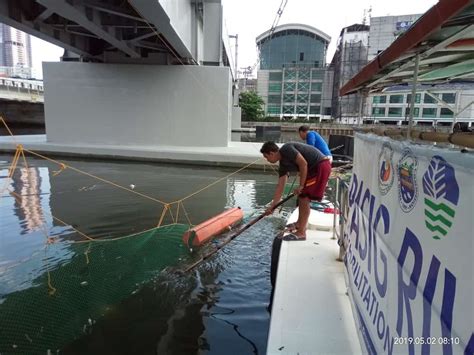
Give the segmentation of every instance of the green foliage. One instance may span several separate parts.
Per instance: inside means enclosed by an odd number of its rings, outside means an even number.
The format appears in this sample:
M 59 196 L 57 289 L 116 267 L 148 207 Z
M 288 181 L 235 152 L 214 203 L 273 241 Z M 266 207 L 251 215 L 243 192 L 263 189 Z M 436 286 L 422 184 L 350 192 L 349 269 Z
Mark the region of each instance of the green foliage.
M 263 108 L 264 102 L 262 98 L 254 91 L 247 91 L 240 94 L 239 102 L 242 112 L 242 121 L 257 121 L 261 120 L 264 116 L 264 112 Z

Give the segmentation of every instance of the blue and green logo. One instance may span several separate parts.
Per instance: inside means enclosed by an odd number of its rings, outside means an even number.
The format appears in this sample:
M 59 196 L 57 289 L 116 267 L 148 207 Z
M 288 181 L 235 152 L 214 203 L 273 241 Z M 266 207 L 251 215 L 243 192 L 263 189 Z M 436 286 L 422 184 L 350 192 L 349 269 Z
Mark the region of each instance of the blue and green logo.
M 423 189 L 425 196 L 424 200 L 425 204 L 425 223 L 427 228 L 433 233 L 432 237 L 437 240 L 447 235 L 453 224 L 456 212 L 455 209 L 459 200 L 459 188 L 455 176 L 455 169 L 440 156 L 434 156 L 431 160 L 428 168 L 423 177 Z

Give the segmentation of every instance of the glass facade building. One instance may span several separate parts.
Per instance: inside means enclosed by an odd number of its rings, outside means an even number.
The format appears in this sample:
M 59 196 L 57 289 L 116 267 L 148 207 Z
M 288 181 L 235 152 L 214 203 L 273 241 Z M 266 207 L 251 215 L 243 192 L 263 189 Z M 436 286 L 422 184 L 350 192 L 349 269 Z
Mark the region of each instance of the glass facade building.
M 474 113 L 474 109 L 471 104 L 474 99 L 474 85 L 466 83 L 453 83 L 451 84 L 441 84 L 434 87 L 420 85 L 416 88 L 418 92 L 415 96 L 413 117 L 415 124 L 435 126 L 440 125 L 450 126 L 455 115 L 457 122 L 465 123 L 471 126 Z M 383 93 L 375 94 L 369 97 L 368 109 L 365 116 L 373 122 L 403 125 L 407 125 L 410 116 L 411 88 L 404 86 L 395 86 L 385 90 Z
M 260 68 L 258 72 L 257 89 L 259 94 L 265 102 L 265 115 L 270 116 L 277 116 L 281 118 L 310 117 L 319 117 L 326 112 L 323 93 L 324 83 L 327 76 L 325 65 L 326 51 L 331 37 L 314 28 L 306 25 L 296 24 L 278 26 L 273 32 L 268 31 L 257 37 L 257 45 L 259 50 Z

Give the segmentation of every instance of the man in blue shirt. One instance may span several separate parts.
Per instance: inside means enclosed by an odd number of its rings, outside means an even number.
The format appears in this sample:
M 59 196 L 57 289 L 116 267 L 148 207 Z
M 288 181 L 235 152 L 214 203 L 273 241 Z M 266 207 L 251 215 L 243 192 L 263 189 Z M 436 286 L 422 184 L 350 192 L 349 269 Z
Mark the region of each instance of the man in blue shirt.
M 299 127 L 299 134 L 301 139 L 305 140 L 307 144 L 315 147 L 327 157 L 328 157 L 332 164 L 332 155 L 330 149 L 325 141 L 317 132 L 309 130 L 309 126 L 304 125 Z

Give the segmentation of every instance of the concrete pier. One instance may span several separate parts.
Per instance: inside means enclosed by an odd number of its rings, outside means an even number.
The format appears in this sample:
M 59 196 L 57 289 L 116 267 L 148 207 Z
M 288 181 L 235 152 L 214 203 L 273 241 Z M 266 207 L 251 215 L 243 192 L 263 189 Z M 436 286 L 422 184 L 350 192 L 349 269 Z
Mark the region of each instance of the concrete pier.
M 25 135 L 16 137 L 6 136 L 0 137 L 0 152 L 11 153 L 15 151 L 18 144 L 22 144 L 24 148 L 49 156 L 64 157 L 76 157 L 108 159 L 165 162 L 192 165 L 238 167 L 247 165 L 259 159 L 260 160 L 249 168 L 272 169 L 263 157 L 259 151 L 262 143 L 236 142 L 230 141 L 227 147 L 186 147 L 147 145 L 130 145 L 78 144 L 56 143 L 47 142 L 46 135 Z

